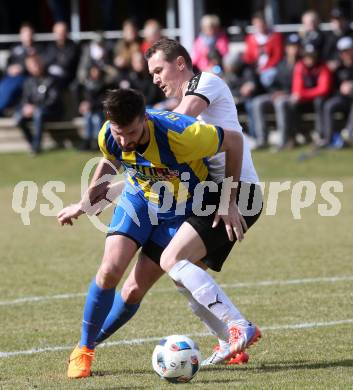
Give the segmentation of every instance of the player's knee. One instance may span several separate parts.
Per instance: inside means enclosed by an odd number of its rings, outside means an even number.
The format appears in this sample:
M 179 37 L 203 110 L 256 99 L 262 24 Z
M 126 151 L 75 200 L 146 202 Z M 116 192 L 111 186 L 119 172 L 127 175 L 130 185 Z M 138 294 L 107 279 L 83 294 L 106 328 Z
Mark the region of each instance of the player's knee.
M 177 263 L 178 259 L 178 258 L 175 253 L 167 248 L 163 251 L 163 252 L 160 258 L 160 266 L 164 272 L 169 272 L 172 267 Z
M 103 262 L 103 263 L 99 269 L 97 275 L 97 281 L 99 285 L 103 288 L 111 288 L 116 287 L 116 286 L 119 282 L 122 276 L 122 270 L 116 265 L 111 263 Z
M 135 283 L 131 283 L 127 282 L 123 285 L 121 292 L 121 295 L 125 303 L 132 304 L 136 304 L 141 302 L 145 294 L 145 291 L 139 286 Z

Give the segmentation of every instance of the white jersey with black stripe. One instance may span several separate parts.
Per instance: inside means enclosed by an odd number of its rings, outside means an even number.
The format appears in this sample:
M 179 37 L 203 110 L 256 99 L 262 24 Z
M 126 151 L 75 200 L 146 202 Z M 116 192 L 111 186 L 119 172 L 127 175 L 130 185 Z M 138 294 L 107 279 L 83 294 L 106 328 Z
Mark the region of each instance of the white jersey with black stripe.
M 197 117 L 204 122 L 216 125 L 228 130 L 234 130 L 242 133 L 242 128 L 239 122 L 236 108 L 233 97 L 229 88 L 225 82 L 216 75 L 206 72 L 201 72 L 193 77 L 190 81 L 185 95 L 195 95 L 207 101 L 208 107 Z M 252 159 L 249 144 L 244 136 L 243 160 L 240 180 L 245 182 L 254 183 L 259 181 Z M 219 153 L 210 159 L 210 174 L 213 180 L 218 183 L 222 182 L 225 176 L 225 153 Z

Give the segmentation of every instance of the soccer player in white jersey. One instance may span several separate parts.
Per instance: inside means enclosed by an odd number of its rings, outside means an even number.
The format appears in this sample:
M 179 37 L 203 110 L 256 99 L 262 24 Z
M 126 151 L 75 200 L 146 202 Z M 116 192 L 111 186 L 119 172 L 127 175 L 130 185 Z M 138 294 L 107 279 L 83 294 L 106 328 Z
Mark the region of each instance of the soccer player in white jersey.
M 232 95 L 227 85 L 217 76 L 204 72 L 194 75 L 190 57 L 185 48 L 174 40 L 162 39 L 154 44 L 146 53 L 149 69 L 154 81 L 163 91 L 167 97 L 177 97 L 179 104 L 174 111 L 196 117 L 206 122 L 242 133 Z M 180 231 L 180 242 L 189 242 L 189 246 L 195 254 L 199 254 L 201 260 L 197 264 L 200 268 L 220 271 L 225 260 L 237 240 L 241 241 L 244 237 L 244 233 L 258 218 L 262 209 L 261 189 L 257 184 L 258 178 L 252 160 L 249 145 L 244 137 L 242 166 L 238 178 L 232 179 L 239 182 L 237 200 L 240 193 L 247 193 L 245 211 L 256 203 L 255 212 L 243 217 L 236 207 L 234 211 L 235 223 L 218 214 L 202 217 L 189 218 Z M 173 261 L 190 268 L 190 264 L 184 264 L 182 259 L 172 258 L 178 252 L 183 255 L 185 250 L 174 245 L 178 241 L 173 239 L 173 252 L 167 250 L 163 254 L 163 267 L 178 285 L 178 291 L 185 295 L 192 310 L 219 339 L 219 344 L 210 357 L 203 362 L 204 365 L 224 363 L 236 364 L 247 361 L 247 354 L 242 352 L 260 337 L 260 332 L 257 327 L 248 322 L 238 310 L 229 302 L 229 298 L 222 292 L 211 297 L 212 292 L 206 292 L 205 297 L 210 299 L 208 306 L 201 304 L 190 291 L 198 287 L 192 286 L 188 289 L 183 286 L 183 271 L 174 267 Z M 146 246 L 125 282 L 121 291 L 116 294 L 113 307 L 96 339 L 97 344 L 103 341 L 128 321 L 136 312 L 145 294 L 164 273 L 160 266 L 159 261 L 163 251 L 152 243 Z M 210 160 L 210 172 L 212 180 L 220 185 L 225 177 L 225 158 L 223 153 L 215 156 Z M 224 319 L 224 313 L 232 306 L 232 317 L 237 319 L 235 326 L 229 326 Z M 189 272 L 198 272 L 196 267 Z M 171 262 L 165 260 L 167 254 Z
M 223 80 L 212 73 L 202 72 L 195 75 L 192 70 L 191 60 L 185 48 L 174 40 L 166 39 L 159 41 L 152 46 L 146 54 L 149 70 L 154 82 L 161 88 L 167 97 L 177 97 L 180 102 L 174 111 L 196 117 L 206 123 L 210 123 L 242 133 L 233 97 L 229 88 Z M 224 242 L 224 246 L 212 253 L 212 246 L 219 240 L 212 225 L 212 216 L 205 218 L 192 218 L 188 220 L 188 224 L 184 223 L 183 227 L 192 226 L 191 231 L 186 227 L 184 237 L 180 231 L 172 242 L 184 242 L 191 236 L 194 229 L 202 239 L 199 244 L 203 247 L 200 256 L 207 255 L 198 265 L 205 269 L 205 265 L 215 271 L 220 271 L 223 263 L 234 245 L 233 241 Z M 191 308 L 219 339 L 219 346 L 209 358 L 204 361 L 203 365 L 222 363 L 230 347 L 226 336 L 228 332 L 227 327 L 203 308 L 184 287 L 179 287 L 179 291 L 187 297 Z M 259 180 L 253 163 L 249 146 L 245 137 L 243 137 L 243 159 L 240 177 L 233 180 L 240 182 L 246 192 L 245 188 L 250 189 L 250 197 L 254 196 L 254 193 L 257 189 L 258 209 L 254 215 L 246 217 L 245 230 L 256 222 L 261 212 L 259 205 L 260 188 L 255 185 Z M 210 159 L 209 163 L 211 178 L 220 185 L 225 177 L 225 153 L 220 153 Z M 247 361 L 247 356 L 240 354 L 227 362 L 235 363 Z M 170 259 L 179 248 L 170 246 L 167 255 Z M 199 247 L 189 245 L 190 252 L 195 253 Z M 243 232 L 236 232 L 237 239 L 243 240 Z M 239 323 L 244 319 L 239 312 Z M 219 235 L 222 236 L 222 229 Z M 203 249 L 207 250 L 203 254 Z

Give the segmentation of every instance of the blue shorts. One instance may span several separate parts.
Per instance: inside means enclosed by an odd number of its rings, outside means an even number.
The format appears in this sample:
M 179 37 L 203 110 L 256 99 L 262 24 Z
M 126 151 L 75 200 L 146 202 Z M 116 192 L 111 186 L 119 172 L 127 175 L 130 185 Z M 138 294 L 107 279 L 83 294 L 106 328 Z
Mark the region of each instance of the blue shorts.
M 147 201 L 141 193 L 132 193 L 124 190 L 115 209 L 111 222 L 108 228 L 107 236 L 116 235 L 123 235 L 135 241 L 138 247 L 143 246 L 147 241 L 151 241 L 163 248 L 167 246 L 179 228 L 188 216 L 176 216 L 166 219 L 157 217 L 155 213 L 149 206 Z

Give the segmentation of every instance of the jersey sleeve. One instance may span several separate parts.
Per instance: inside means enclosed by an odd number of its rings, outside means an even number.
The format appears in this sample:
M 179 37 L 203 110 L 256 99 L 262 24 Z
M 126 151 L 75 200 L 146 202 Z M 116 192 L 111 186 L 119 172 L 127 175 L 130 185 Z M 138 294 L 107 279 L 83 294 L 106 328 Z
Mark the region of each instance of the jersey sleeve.
M 210 157 L 216 154 L 222 146 L 224 135 L 223 129 L 220 127 L 214 126 L 197 121 L 185 128 L 185 129 L 182 133 L 169 131 L 168 135 L 170 147 L 178 163 L 181 163 L 199 160 L 208 157 Z
M 189 82 L 187 92 L 186 90 L 185 96 L 194 95 L 199 97 L 205 101 L 209 105 L 215 101 L 219 95 L 219 91 L 223 90 L 222 80 L 216 76 L 212 74 L 206 72 L 202 72 L 194 76 Z
M 116 157 L 111 153 L 110 153 L 106 144 L 106 140 L 105 136 L 107 129 L 108 122 L 109 121 L 105 122 L 99 132 L 98 137 L 98 142 L 100 150 L 102 153 L 104 158 L 108 159 L 106 160 L 115 161 L 116 159 Z

